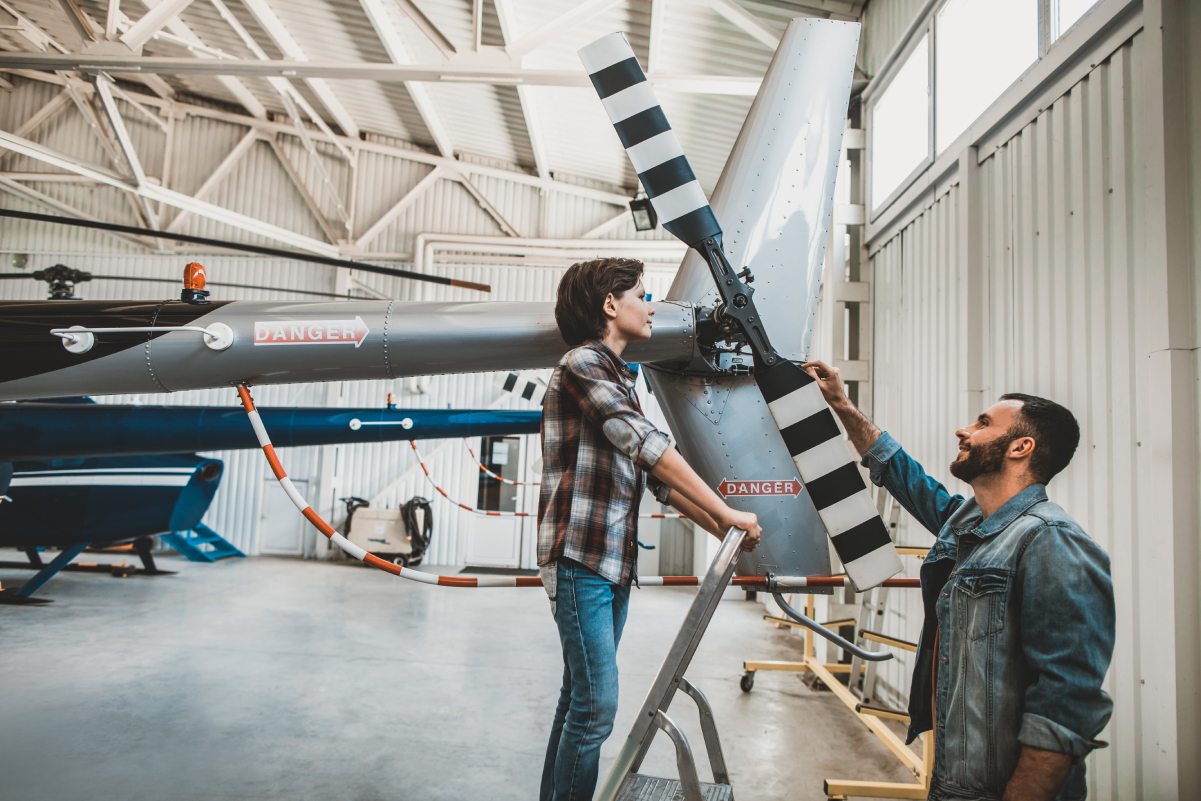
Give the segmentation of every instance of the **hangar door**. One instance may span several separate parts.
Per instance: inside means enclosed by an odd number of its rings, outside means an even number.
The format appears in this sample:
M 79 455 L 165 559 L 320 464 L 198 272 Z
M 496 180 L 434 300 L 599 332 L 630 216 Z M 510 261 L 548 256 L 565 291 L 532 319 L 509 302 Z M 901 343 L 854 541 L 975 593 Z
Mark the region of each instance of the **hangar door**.
M 527 486 L 511 483 L 524 481 L 525 445 L 523 437 L 498 436 L 481 438 L 480 463 L 491 472 L 479 471 L 476 508 L 485 511 L 514 512 L 523 510 Z M 529 517 L 497 517 L 477 515 L 471 522 L 468 533 L 465 562 L 469 565 L 518 568 L 520 563 L 524 529 L 528 526 Z

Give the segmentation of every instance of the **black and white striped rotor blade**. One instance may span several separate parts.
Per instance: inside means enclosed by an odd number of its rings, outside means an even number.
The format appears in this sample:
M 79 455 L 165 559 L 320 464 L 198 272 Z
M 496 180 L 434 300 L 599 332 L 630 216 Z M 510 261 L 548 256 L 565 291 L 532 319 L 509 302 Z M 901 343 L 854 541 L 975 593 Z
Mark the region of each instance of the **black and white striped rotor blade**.
M 755 373 L 756 381 L 838 555 L 857 590 L 873 587 L 901 571 L 903 567 L 887 528 L 879 515 L 857 466 L 851 458 L 836 421 L 815 380 L 797 365 L 782 359 L 776 366 Z
M 664 228 L 688 245 L 694 246 L 708 238 L 720 235 L 721 229 L 702 189 L 696 178 L 643 70 L 623 33 L 618 31 L 600 39 L 580 50 L 579 55 L 632 164 Z

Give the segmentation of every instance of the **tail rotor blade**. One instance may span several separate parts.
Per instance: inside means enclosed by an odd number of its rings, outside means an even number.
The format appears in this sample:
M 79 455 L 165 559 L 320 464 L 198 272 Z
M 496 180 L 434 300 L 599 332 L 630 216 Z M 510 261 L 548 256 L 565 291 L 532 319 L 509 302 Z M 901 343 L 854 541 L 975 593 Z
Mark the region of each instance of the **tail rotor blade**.
M 858 590 L 873 587 L 901 571 L 903 567 L 886 526 L 879 515 L 857 466 L 851 459 L 837 423 L 815 380 L 798 366 L 781 359 L 775 366 L 755 373 L 755 378 L 795 465 L 846 571 Z
M 734 273 L 721 249 L 721 228 L 623 32 L 602 37 L 578 53 L 664 228 L 703 255 L 715 280 L 721 301 L 720 311 L 738 324 L 760 362 L 754 376 L 789 453 L 838 554 L 857 590 L 873 587 L 902 570 L 902 564 L 859 471 L 849 453 L 833 415 L 814 380 L 803 369 L 777 354 L 769 343 L 751 297 L 752 293 Z M 787 53 L 770 68 L 786 68 L 789 57 Z
M 631 162 L 664 228 L 688 245 L 695 246 L 707 238 L 720 236 L 721 229 L 645 74 L 623 33 L 615 32 L 596 41 L 579 51 L 580 57 Z

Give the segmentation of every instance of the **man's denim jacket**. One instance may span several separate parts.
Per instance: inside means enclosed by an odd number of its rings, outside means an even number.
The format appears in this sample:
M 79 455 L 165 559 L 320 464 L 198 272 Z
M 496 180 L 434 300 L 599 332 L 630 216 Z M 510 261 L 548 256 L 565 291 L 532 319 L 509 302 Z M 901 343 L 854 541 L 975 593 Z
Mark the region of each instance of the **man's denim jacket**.
M 1084 757 L 1106 744 L 1095 739 L 1110 718 L 1113 703 L 1101 686 L 1111 659 L 1115 638 L 1115 611 L 1108 555 L 1057 505 L 1049 501 L 1043 484 L 1028 486 L 984 520 L 975 500 L 952 495 L 921 468 L 887 432 L 879 437 L 862 460 L 875 484 L 885 487 L 910 514 L 938 537 L 920 571 L 926 616 L 911 687 L 909 741 L 938 724 L 930 798 L 1000 799 L 1024 746 L 1070 754 L 1074 764 L 1057 798 L 1065 801 L 1086 797 Z M 932 720 L 933 665 L 937 664 L 937 721 Z M 938 655 L 933 651 L 938 630 Z

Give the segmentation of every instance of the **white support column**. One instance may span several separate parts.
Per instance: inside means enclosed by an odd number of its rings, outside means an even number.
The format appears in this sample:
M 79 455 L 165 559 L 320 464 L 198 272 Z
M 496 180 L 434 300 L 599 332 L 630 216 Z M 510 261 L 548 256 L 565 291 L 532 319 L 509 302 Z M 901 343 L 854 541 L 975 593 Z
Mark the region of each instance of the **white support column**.
M 989 402 L 985 397 L 986 377 L 993 373 L 986 361 L 990 351 L 985 344 L 987 333 L 992 330 L 990 316 L 991 304 L 988 299 L 989 269 L 983 214 L 982 176 L 978 164 L 976 147 L 966 147 L 960 154 L 958 164 L 959 188 L 959 204 L 956 263 L 959 271 L 959 281 L 965 306 L 961 318 L 965 322 L 960 353 L 960 373 L 963 377 L 962 398 L 958 419 L 975 420 Z

